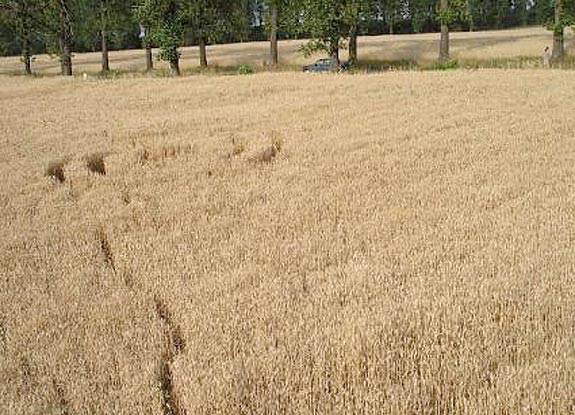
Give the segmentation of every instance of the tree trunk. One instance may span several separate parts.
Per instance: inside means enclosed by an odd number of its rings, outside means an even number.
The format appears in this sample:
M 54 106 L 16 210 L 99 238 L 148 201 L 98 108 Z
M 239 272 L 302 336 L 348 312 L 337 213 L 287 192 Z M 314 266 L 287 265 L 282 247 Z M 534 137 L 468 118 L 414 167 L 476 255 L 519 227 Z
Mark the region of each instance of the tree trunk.
M 389 34 L 391 35 L 395 34 L 394 33 L 393 23 L 390 23 L 389 26 Z
M 62 55 L 61 60 L 61 74 L 64 76 L 72 76 L 73 72 L 72 68 L 71 49 L 69 42 L 63 40 L 61 44 Z
M 528 22 L 528 13 L 529 15 L 528 5 L 526 0 L 522 0 L 517 3 L 517 6 L 520 12 L 520 18 L 521 26 L 527 26 Z
M 145 46 L 146 62 L 146 71 L 149 72 L 153 70 L 153 59 L 152 48 L 150 44 L 146 44 Z
M 71 24 L 69 14 L 65 0 L 60 0 L 60 28 L 59 39 L 61 66 L 61 74 L 64 76 L 72 76 L 72 64 L 71 39 L 72 41 Z
M 468 26 L 469 32 L 473 32 L 474 30 L 474 20 L 473 13 L 471 9 L 471 7 L 470 0 L 466 0 L 465 7 L 466 5 L 466 11 L 469 19 L 468 22 Z
M 23 43 L 22 50 L 22 60 L 24 64 L 25 68 L 25 73 L 28 75 L 32 75 L 31 64 L 31 54 L 28 41 L 26 38 Z
M 441 63 L 446 63 L 449 59 L 449 31 L 448 22 L 442 19 L 441 24 L 441 36 L 440 40 L 439 61 Z M 440 12 L 444 14 L 448 11 L 448 0 L 441 0 L 440 5 Z
M 207 54 L 206 40 L 203 36 L 199 38 L 199 45 L 200 65 L 202 67 L 208 67 Z
M 553 64 L 559 63 L 563 60 L 564 54 L 564 37 L 563 30 L 560 32 L 555 32 L 553 40 L 553 49 L 552 56 L 551 60 Z
M 179 58 L 175 58 L 175 59 L 170 60 L 170 74 L 173 76 L 180 76 L 181 72 L 180 71 L 179 62 Z
M 277 66 L 279 61 L 278 56 L 278 9 L 277 4 L 273 3 L 271 6 L 270 15 L 270 66 Z
M 108 42 L 107 23 L 108 15 L 107 4 L 105 0 L 100 0 L 100 17 L 101 51 L 102 55 L 101 60 L 102 68 L 102 72 L 110 72 L 109 61 Z
M 336 38 L 331 40 L 330 45 L 330 56 L 331 60 L 330 71 L 333 72 L 339 72 L 340 68 L 339 49 L 339 39 Z
M 109 55 L 107 37 L 107 31 L 104 29 L 102 29 L 101 34 L 102 40 L 101 38 L 102 50 L 102 72 L 106 72 L 110 71 L 109 62 Z
M 467 16 L 469 16 L 469 21 L 468 19 L 469 27 L 469 31 L 472 32 L 475 30 L 475 20 L 473 17 L 473 10 L 471 10 L 471 3 L 468 1 L 470 0 L 466 0 L 465 3 L 465 9 L 467 12 Z
M 551 60 L 552 64 L 559 63 L 563 60 L 564 54 L 564 27 L 562 21 L 562 12 L 563 0 L 556 0 L 555 7 L 554 25 L 553 42 L 553 47 L 552 56 Z
M 31 62 L 31 56 L 28 54 L 23 56 L 25 68 L 25 73 L 28 75 L 32 75 Z
M 350 34 L 349 45 L 349 63 L 350 65 L 354 65 L 357 61 L 358 55 L 358 32 L 357 27 L 355 24 L 352 29 Z

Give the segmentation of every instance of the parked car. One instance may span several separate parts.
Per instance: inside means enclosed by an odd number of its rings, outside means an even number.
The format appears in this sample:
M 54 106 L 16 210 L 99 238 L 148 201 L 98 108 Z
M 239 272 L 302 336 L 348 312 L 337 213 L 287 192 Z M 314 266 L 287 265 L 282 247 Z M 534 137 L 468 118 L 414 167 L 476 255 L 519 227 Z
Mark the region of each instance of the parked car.
M 330 70 L 331 66 L 331 59 L 327 58 L 323 58 L 325 59 L 320 59 L 309 65 L 304 66 L 303 69 L 304 72 L 325 72 Z M 342 71 L 349 69 L 349 62 L 347 61 L 340 62 L 340 66 L 339 70 Z

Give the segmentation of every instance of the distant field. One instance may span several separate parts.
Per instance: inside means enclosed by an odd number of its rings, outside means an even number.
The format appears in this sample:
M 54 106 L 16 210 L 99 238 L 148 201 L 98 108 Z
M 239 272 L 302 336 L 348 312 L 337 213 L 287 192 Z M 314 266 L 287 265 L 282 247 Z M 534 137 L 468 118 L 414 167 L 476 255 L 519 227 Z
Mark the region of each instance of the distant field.
M 537 58 L 541 56 L 544 47 L 552 45 L 552 33 L 541 27 L 496 31 L 452 34 L 452 55 L 460 60 L 474 62 L 488 62 L 494 59 L 503 59 L 525 57 Z M 390 35 L 359 38 L 359 59 L 390 62 L 405 61 L 426 65 L 436 60 L 438 51 L 438 34 L 418 34 L 414 35 Z M 210 46 L 208 52 L 210 64 L 222 66 L 236 66 L 243 63 L 261 67 L 268 56 L 269 45 L 266 41 L 252 43 Z M 111 69 L 126 71 L 142 71 L 145 67 L 144 55 L 141 50 L 111 52 Z M 280 48 L 281 63 L 287 65 L 302 65 L 311 60 L 303 57 L 298 51 L 303 41 L 281 41 Z M 74 61 L 76 73 L 88 72 L 92 73 L 100 71 L 100 54 L 96 53 L 76 54 Z M 33 65 L 36 71 L 47 74 L 56 74 L 59 70 L 59 61 L 46 55 L 37 57 Z M 182 48 L 182 69 L 190 70 L 198 66 L 198 49 L 194 47 Z M 0 58 L 0 73 L 9 74 L 22 72 L 22 65 L 18 57 Z M 575 54 L 571 32 L 568 32 L 566 48 L 569 54 Z M 157 68 L 164 68 L 166 64 L 158 63 Z
M 265 73 L 248 76 L 98 80 L 0 77 L 0 373 L 0 414 L 6 414 L 428 414 L 573 414 L 575 410 L 575 93 L 575 74 L 570 71 L 483 70 L 312 76 L 294 73 Z M 455 44 L 484 36 L 482 47 L 464 53 L 502 53 L 515 45 L 521 55 L 538 52 L 547 39 L 542 33 L 490 44 L 489 34 L 460 35 Z M 390 53 L 385 38 L 364 40 L 364 53 Z M 214 59 L 224 65 L 239 46 L 230 46 Z M 417 56 L 431 56 L 433 36 L 426 37 L 428 45 Z M 112 55 L 129 66 L 133 52 Z M 252 45 L 255 60 L 264 55 Z

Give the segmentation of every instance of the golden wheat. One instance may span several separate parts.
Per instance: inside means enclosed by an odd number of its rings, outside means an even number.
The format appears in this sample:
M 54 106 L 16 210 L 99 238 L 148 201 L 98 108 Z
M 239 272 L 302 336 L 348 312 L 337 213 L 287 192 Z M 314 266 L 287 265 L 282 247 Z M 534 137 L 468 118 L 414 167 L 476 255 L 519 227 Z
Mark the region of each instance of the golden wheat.
M 570 414 L 575 410 L 575 125 L 573 119 L 575 76 L 567 71 L 397 72 L 375 75 L 262 74 L 240 77 L 153 78 L 108 80 L 2 78 L 0 125 L 0 408 L 1 414 L 379 414 Z M 91 173 L 86 162 L 101 154 L 106 175 Z M 47 167 L 62 166 L 63 182 L 46 178 Z M 270 148 L 278 150 L 270 163 L 250 162 Z

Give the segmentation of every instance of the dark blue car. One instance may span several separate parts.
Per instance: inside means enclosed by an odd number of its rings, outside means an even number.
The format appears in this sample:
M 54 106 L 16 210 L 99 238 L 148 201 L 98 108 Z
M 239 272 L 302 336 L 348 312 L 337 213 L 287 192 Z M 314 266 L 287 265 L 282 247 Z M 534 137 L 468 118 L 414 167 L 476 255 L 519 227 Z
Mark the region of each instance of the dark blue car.
M 325 72 L 330 70 L 331 66 L 331 59 L 327 58 L 323 58 L 325 59 L 320 59 L 313 63 L 309 65 L 304 66 L 303 69 L 304 72 Z M 344 71 L 349 68 L 349 64 L 346 60 L 340 63 L 339 71 Z

